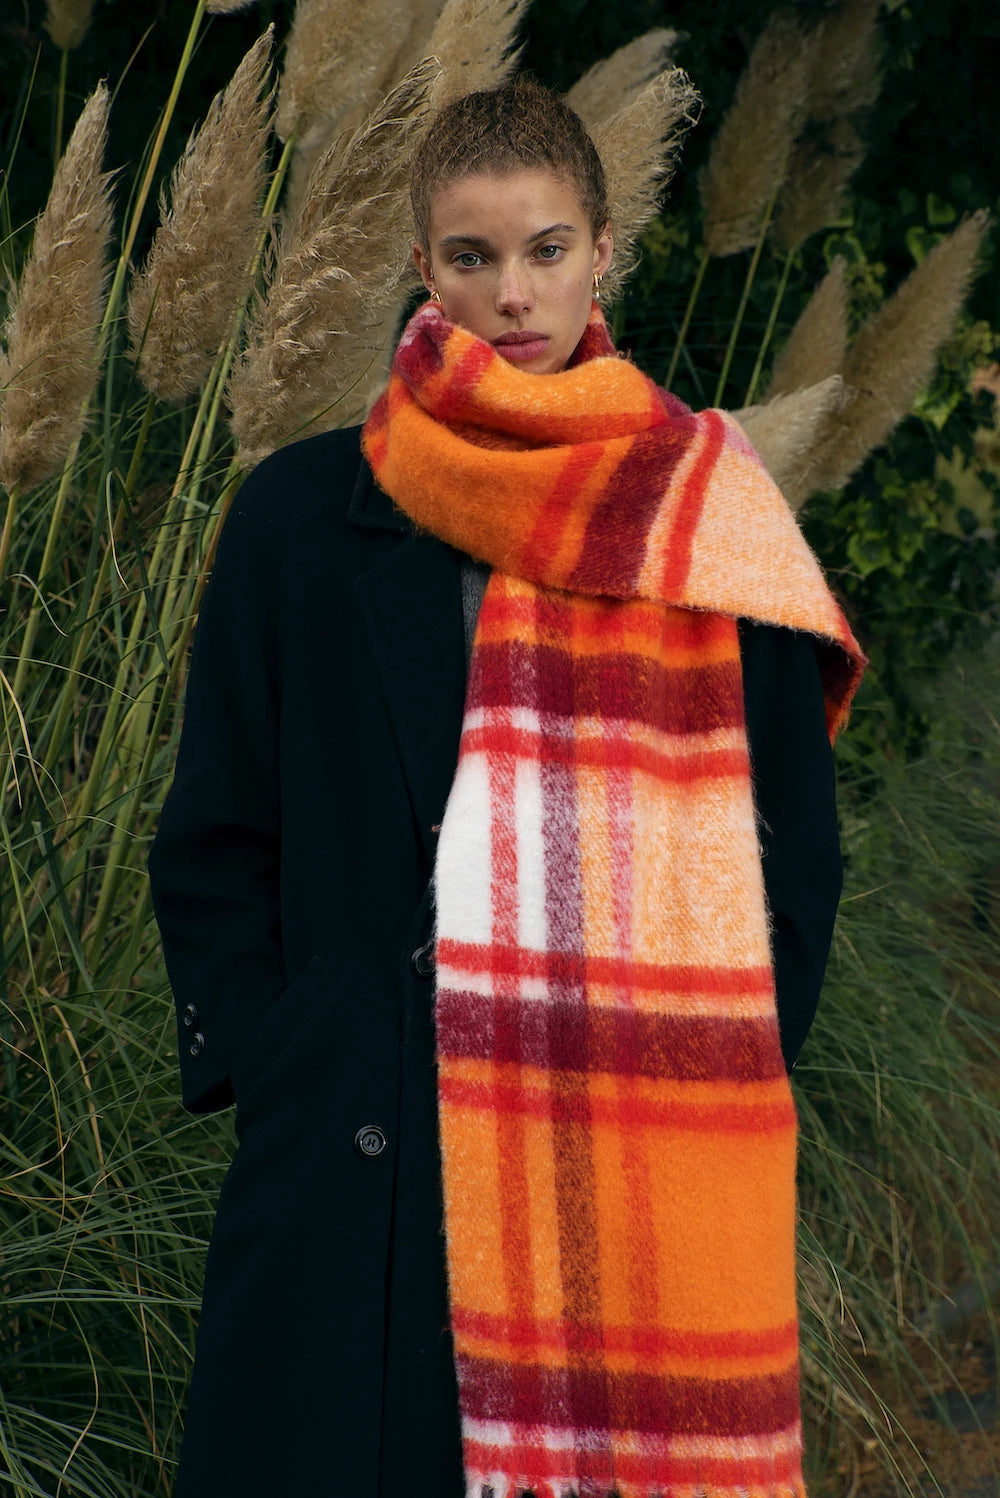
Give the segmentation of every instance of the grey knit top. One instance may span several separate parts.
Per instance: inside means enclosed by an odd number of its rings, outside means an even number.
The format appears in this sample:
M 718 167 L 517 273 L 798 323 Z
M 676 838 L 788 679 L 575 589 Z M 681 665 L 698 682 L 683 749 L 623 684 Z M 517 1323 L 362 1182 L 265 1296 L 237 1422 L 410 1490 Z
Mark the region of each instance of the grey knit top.
M 470 665 L 474 635 L 479 611 L 492 568 L 488 563 L 476 561 L 471 556 L 463 555 L 461 561 L 461 585 L 465 640 L 466 667 L 467 673 Z

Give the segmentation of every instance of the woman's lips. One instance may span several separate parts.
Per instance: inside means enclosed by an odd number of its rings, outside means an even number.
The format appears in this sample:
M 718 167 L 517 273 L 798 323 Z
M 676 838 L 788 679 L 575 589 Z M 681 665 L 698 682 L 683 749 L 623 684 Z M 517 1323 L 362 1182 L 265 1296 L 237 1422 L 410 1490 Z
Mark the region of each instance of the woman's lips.
M 493 341 L 495 347 L 502 356 L 514 362 L 527 361 L 543 353 L 548 348 L 549 336 L 527 331 L 503 335 Z

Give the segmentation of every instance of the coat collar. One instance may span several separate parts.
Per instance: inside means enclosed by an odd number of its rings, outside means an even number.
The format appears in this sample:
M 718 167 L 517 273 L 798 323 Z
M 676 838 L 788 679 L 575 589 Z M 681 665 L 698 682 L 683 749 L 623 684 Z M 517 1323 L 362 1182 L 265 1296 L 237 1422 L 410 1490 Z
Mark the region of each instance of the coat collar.
M 406 515 L 395 506 L 390 498 L 377 484 L 369 464 L 362 453 L 347 513 L 347 519 L 353 524 L 366 528 L 401 531 L 413 530 L 412 523 Z
M 367 461 L 362 458 L 347 513 L 349 521 L 357 526 L 397 533 L 375 564 L 355 579 L 354 587 L 367 628 L 423 848 L 433 866 L 439 829 L 457 763 L 465 699 L 466 671 L 459 552 L 429 532 L 419 530 L 376 484 Z

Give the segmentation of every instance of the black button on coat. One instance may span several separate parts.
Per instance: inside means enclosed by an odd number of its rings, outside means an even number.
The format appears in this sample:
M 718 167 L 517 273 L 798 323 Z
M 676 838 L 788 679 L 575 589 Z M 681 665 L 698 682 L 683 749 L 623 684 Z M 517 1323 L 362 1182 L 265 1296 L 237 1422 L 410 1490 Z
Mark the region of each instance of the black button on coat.
M 295 443 L 264 462 L 243 484 L 226 522 L 194 637 L 179 755 L 149 860 L 152 895 L 178 1011 L 183 1104 L 197 1113 L 236 1104 L 237 1151 L 223 1184 L 210 1252 L 176 1498 L 293 1498 L 320 1493 L 355 1498 L 463 1498 L 456 1387 L 448 1327 L 432 1015 L 433 920 L 428 881 L 458 749 L 466 679 L 459 552 L 409 524 L 373 482 L 354 428 Z M 786 1062 L 792 1065 L 814 1015 L 842 880 L 831 762 L 812 640 L 784 629 L 740 624 L 747 716 L 774 937 L 780 1023 Z

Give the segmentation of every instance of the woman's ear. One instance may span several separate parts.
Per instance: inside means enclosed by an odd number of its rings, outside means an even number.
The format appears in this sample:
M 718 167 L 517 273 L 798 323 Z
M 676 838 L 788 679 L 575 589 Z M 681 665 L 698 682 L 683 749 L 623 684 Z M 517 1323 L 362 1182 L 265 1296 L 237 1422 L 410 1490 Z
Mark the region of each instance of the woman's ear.
M 428 292 L 433 292 L 434 286 L 433 273 L 430 260 L 421 246 L 415 242 L 412 248 L 412 255 L 414 263 Z
M 595 240 L 593 269 L 597 275 L 602 276 L 608 269 L 612 260 L 614 244 L 610 221 L 608 221 Z

